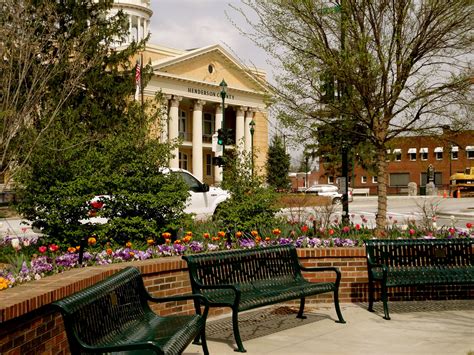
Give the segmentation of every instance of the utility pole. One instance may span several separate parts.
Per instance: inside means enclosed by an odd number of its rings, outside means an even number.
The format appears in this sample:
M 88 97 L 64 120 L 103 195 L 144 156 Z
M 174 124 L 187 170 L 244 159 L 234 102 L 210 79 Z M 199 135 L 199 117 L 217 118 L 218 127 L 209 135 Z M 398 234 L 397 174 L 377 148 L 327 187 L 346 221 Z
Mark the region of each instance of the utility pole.
M 342 205 L 343 209 L 342 214 L 342 220 L 343 224 L 349 224 L 349 219 L 348 186 L 348 148 L 347 141 L 344 139 L 342 143 L 342 166 L 341 170 L 342 176 Z M 341 40 L 340 46 L 341 52 L 341 60 L 346 61 L 345 45 L 346 29 L 346 17 L 347 7 L 344 0 L 341 0 L 341 4 L 340 8 L 341 14 L 340 18 L 341 20 Z M 341 114 L 342 123 L 344 126 L 347 120 L 346 118 L 347 93 L 347 86 L 345 82 L 341 80 L 340 86 Z

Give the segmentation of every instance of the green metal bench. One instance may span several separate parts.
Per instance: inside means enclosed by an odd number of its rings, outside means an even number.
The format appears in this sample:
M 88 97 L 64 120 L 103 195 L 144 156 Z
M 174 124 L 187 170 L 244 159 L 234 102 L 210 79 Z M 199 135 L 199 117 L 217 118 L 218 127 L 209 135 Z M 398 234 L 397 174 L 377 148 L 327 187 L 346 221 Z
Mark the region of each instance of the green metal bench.
M 209 354 L 205 338 L 205 323 L 209 308 L 207 302 L 202 296 L 196 295 L 175 296 L 164 298 L 154 298 L 146 290 L 139 269 L 132 267 L 127 267 L 108 278 L 94 285 L 53 303 L 53 307 L 58 308 L 63 317 L 70 348 L 71 354 L 92 353 L 153 354 L 180 354 L 194 340 L 201 338 L 204 353 Z M 159 302 L 184 301 L 189 299 L 197 300 L 205 306 L 202 314 L 160 317 L 152 311 L 148 302 Z
M 305 318 L 303 314 L 306 297 L 328 292 L 333 292 L 336 311 L 339 323 L 345 323 L 338 303 L 338 290 L 341 277 L 340 271 L 334 267 L 314 267 L 308 268 L 300 265 L 295 247 L 290 245 L 237 250 L 183 256 L 183 260 L 187 260 L 193 294 L 203 294 L 209 302 L 210 307 L 230 307 L 232 311 L 233 332 L 238 349 L 236 351 L 245 352 L 240 335 L 238 323 L 238 312 L 248 310 L 289 300 L 300 299 L 300 306 L 297 318 Z M 335 282 L 309 282 L 302 276 L 302 272 L 325 272 L 329 271 L 335 273 Z M 199 309 L 199 302 L 195 302 L 196 311 Z
M 375 283 L 379 282 L 381 286 L 381 297 L 383 304 L 385 319 L 390 320 L 388 305 L 388 287 L 418 286 L 427 285 L 455 285 L 474 284 L 474 239 L 454 239 L 398 240 L 366 240 L 367 263 L 369 284 L 369 311 L 373 312 Z

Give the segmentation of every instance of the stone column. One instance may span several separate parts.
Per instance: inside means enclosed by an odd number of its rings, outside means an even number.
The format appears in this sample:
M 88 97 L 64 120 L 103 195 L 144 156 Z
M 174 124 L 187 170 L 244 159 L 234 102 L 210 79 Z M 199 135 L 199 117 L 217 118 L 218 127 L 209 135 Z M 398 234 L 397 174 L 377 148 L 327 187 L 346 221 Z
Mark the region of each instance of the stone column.
M 163 143 L 168 143 L 169 139 L 168 133 L 169 131 L 169 124 L 170 118 L 169 114 L 170 110 L 170 100 L 172 99 L 172 95 L 164 95 L 162 105 L 166 106 L 165 107 L 164 111 L 166 111 L 167 115 L 161 118 L 160 120 L 158 129 L 160 133 L 160 142 Z
M 250 126 L 250 122 L 254 119 L 255 113 L 254 109 L 250 108 L 246 111 L 245 122 L 245 150 L 246 152 L 250 152 L 251 148 L 251 139 Z
M 222 106 L 221 104 L 217 104 L 216 108 L 215 117 L 215 130 L 217 134 L 218 129 L 222 129 L 222 121 L 223 115 L 222 110 Z M 222 177 L 223 171 L 222 167 L 216 166 L 214 168 L 214 181 L 216 185 L 219 185 L 222 181 Z M 216 152 L 215 157 L 223 155 L 219 152 L 219 153 Z
M 246 108 L 239 106 L 241 107 L 237 107 L 236 116 L 236 146 L 237 150 L 241 153 L 244 149 L 243 145 L 243 141 L 245 132 L 245 119 L 244 117 Z
M 175 144 L 179 136 L 179 103 L 183 98 L 179 96 L 174 96 L 170 101 L 169 118 L 169 131 L 168 133 L 169 139 L 172 144 Z M 170 159 L 170 163 L 169 166 L 172 168 L 179 168 L 179 147 L 175 147 L 171 152 L 172 156 Z
M 202 131 L 202 111 L 205 101 L 200 100 L 196 100 L 194 104 L 193 115 L 193 122 L 192 145 L 192 171 L 195 176 L 202 182 L 203 176 L 203 170 Z
M 133 18 L 131 14 L 128 18 L 129 18 L 129 31 L 128 42 L 131 43 L 133 39 L 133 35 L 132 18 Z

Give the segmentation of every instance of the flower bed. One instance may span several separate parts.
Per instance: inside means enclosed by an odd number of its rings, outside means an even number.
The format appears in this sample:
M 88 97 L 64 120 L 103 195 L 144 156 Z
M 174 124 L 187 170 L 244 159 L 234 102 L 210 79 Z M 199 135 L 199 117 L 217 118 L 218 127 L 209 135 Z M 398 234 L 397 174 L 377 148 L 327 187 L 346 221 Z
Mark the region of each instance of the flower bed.
M 5 237 L 2 242 L 2 250 L 10 253 L 7 266 L 0 270 L 0 290 L 15 286 L 33 280 L 38 280 L 49 275 L 60 273 L 71 268 L 95 265 L 105 265 L 123 262 L 145 260 L 156 258 L 239 248 L 251 248 L 282 244 L 293 244 L 299 248 L 359 247 L 364 245 L 364 240 L 372 237 L 372 231 L 364 226 L 356 225 L 336 227 L 325 230 L 319 229 L 314 226 L 290 224 L 290 228 L 261 231 L 254 230 L 248 233 L 238 231 L 234 233 L 223 231 L 196 233 L 189 231 L 174 238 L 167 231 L 158 238 L 149 238 L 145 241 L 128 241 L 125 246 L 113 245 L 109 242 L 99 243 L 94 235 L 87 238 L 87 249 L 82 252 L 83 263 L 79 263 L 81 246 L 59 246 L 55 244 L 42 245 L 42 240 L 37 238 Z M 413 228 L 392 228 L 388 230 L 387 238 L 474 238 L 474 229 L 471 223 L 467 223 L 465 228 L 442 228 L 434 232 L 425 233 Z

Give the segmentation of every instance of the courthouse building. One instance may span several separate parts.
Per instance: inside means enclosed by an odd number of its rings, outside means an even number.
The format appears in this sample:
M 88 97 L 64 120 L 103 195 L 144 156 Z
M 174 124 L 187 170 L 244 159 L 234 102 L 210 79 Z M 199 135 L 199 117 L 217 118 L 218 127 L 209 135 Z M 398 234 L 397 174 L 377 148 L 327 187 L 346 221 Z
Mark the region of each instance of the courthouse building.
M 223 121 L 227 129 L 232 129 L 232 145 L 225 148 L 234 150 L 236 154 L 251 151 L 253 141 L 256 168 L 264 166 L 268 146 L 268 126 L 265 99 L 265 87 L 261 84 L 265 79 L 265 73 L 261 71 L 250 71 L 225 49 L 217 44 L 190 50 L 168 48 L 154 44 L 147 44 L 146 49 L 142 54 L 144 63 L 151 63 L 153 75 L 143 91 L 145 99 L 153 98 L 158 91 L 164 95 L 167 115 L 161 127 L 160 137 L 164 141 L 172 141 L 180 137 L 182 143 L 173 153 L 174 157 L 170 161 L 170 168 L 182 168 L 190 171 L 199 179 L 209 184 L 219 184 L 222 179 L 222 168 L 212 165 L 212 158 L 219 155 L 212 143 L 212 137 L 222 125 Z M 130 30 L 128 41 L 144 39 L 148 34 L 151 15 L 150 0 L 115 0 L 112 15 L 121 9 L 128 15 Z M 222 108 L 221 89 L 219 85 L 223 80 L 227 83 L 224 114 Z M 250 129 L 251 121 L 255 124 L 253 138 Z

